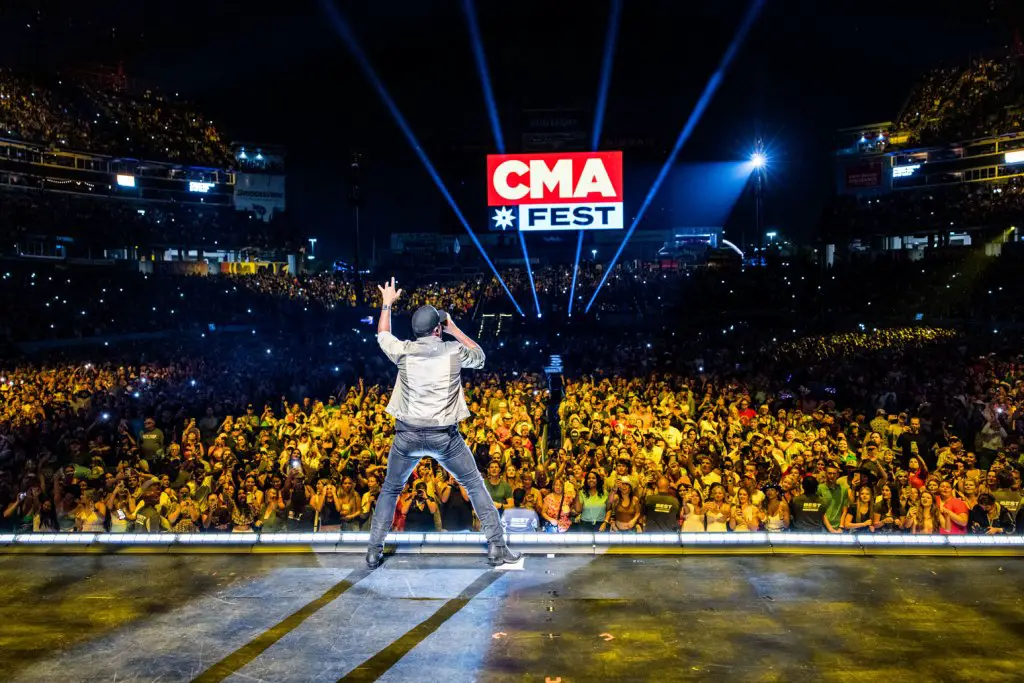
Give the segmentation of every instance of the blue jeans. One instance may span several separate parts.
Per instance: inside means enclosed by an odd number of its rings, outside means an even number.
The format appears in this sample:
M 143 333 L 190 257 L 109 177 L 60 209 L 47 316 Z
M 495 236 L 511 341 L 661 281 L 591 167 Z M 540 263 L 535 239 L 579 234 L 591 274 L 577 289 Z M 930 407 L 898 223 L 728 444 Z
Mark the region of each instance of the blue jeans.
M 369 547 L 379 549 L 383 548 L 385 538 L 392 525 L 399 494 L 422 457 L 431 456 L 466 489 L 473 507 L 489 542 L 498 545 L 505 545 L 503 532 L 498 512 L 489 493 L 484 486 L 484 480 L 476 465 L 472 454 L 458 430 L 457 425 L 445 428 L 405 429 L 397 431 L 388 456 L 387 473 L 379 494 L 370 528 Z

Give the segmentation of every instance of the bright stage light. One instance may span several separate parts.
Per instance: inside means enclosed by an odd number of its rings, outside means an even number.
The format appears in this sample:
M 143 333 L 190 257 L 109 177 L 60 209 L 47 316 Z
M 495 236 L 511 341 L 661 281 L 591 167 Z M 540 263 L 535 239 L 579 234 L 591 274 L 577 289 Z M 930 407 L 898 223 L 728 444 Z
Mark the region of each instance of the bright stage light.
M 673 166 L 680 151 L 701 119 L 705 110 L 717 91 L 736 54 L 744 43 L 747 35 L 763 6 L 765 0 L 752 0 L 751 4 L 716 70 L 712 75 L 687 120 L 666 160 L 634 217 L 629 228 L 593 293 L 585 308 L 585 312 L 589 312 L 605 283 L 612 272 L 626 246 Z
M 754 169 L 760 169 L 765 166 L 767 161 L 766 157 L 763 153 L 759 152 L 755 152 L 751 157 L 751 162 Z

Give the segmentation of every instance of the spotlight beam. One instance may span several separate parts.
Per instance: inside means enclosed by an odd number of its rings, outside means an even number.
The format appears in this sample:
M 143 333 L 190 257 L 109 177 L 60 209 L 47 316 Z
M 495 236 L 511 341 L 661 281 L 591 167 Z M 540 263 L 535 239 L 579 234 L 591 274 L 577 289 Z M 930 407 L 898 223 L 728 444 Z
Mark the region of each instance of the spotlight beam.
M 345 43 L 350 52 L 380 97 L 394 120 L 457 217 L 478 250 L 519 313 L 523 315 L 522 311 L 509 288 L 492 262 L 461 211 L 404 117 L 391 97 L 356 38 L 347 21 L 331 0 L 321 0 L 321 5 L 333 27 Z
M 576 249 L 569 296 L 568 315 L 571 319 L 575 297 L 574 295 L 577 281 L 580 259 L 584 238 L 584 230 L 578 231 L 578 239 Z
M 485 97 L 488 113 L 498 153 L 505 154 L 505 146 L 494 96 L 487 63 L 475 10 L 474 0 L 463 0 L 463 7 L 471 37 L 471 41 L 478 73 L 480 78 Z
M 535 311 L 538 318 L 542 318 L 542 313 L 540 307 L 530 260 L 524 235 L 522 231 L 518 231 L 518 237 L 523 255 L 525 267 L 528 277 L 535 306 Z M 523 315 L 521 310 L 519 315 Z
M 625 247 L 667 176 L 679 153 L 693 131 L 724 78 L 725 73 L 745 40 L 763 5 L 765 0 L 753 0 L 736 33 L 718 66 L 706 86 L 686 123 L 681 131 L 669 156 L 652 185 L 621 243 L 587 305 L 585 311 L 589 312 L 603 286 L 612 272 Z
M 502 154 L 506 151 L 487 63 L 474 5 L 474 0 L 463 0 L 463 7 L 470 33 L 475 60 L 485 97 L 488 113 L 498 152 Z M 518 239 L 522 252 L 537 316 L 541 318 L 541 312 L 525 238 L 522 231 L 518 231 Z
M 616 45 L 622 5 L 621 0 L 612 0 L 610 11 L 609 22 L 605 38 L 600 81 L 591 140 L 591 149 L 598 150 L 610 84 L 613 61 Z
M 609 23 L 606 32 L 598 94 L 591 140 L 591 149 L 596 151 L 599 145 L 611 76 L 611 72 L 616 44 L 621 12 L 621 0 L 612 0 L 610 10 Z M 568 305 L 568 316 L 571 317 L 573 309 L 579 264 L 584 238 L 584 230 L 579 230 Z

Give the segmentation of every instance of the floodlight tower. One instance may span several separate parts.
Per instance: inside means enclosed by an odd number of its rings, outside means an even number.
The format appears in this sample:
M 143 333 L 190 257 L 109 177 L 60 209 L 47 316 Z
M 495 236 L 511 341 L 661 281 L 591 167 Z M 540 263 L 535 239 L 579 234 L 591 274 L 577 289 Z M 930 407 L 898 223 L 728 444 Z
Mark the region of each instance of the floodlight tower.
M 755 144 L 755 150 L 751 156 L 751 162 L 755 176 L 755 223 L 757 251 L 759 260 L 763 254 L 764 237 L 763 214 L 763 182 L 767 158 L 764 152 L 763 141 L 759 138 Z

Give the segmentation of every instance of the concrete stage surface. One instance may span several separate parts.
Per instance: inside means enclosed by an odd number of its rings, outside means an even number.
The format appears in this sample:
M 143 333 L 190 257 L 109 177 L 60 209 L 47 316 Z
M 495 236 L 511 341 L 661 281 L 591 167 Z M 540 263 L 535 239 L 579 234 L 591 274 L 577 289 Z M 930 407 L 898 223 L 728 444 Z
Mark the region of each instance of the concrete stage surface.
M 1024 565 L 1019 558 L 796 556 L 528 556 L 523 571 L 492 571 L 480 555 L 397 555 L 370 573 L 359 556 L 346 554 L 240 555 L 10 555 L 0 556 L 0 679 L 16 681 L 374 681 L 671 681 L 675 680 L 788 681 L 1024 680 Z

